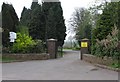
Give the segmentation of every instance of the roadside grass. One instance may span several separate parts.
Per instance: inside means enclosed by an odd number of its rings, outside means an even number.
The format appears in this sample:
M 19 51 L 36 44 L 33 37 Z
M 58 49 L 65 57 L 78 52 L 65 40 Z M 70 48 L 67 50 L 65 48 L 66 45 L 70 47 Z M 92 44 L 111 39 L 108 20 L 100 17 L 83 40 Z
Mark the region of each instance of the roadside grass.
M 17 60 L 12 58 L 6 57 L 0 57 L 0 61 L 3 62 L 11 62 Z
M 80 50 L 80 48 L 63 48 L 63 50 Z
M 120 62 L 116 60 L 117 61 L 113 61 L 113 62 L 110 66 L 110 67 L 115 68 L 116 68 L 120 69 Z
M 63 50 L 72 50 L 72 48 L 63 48 Z

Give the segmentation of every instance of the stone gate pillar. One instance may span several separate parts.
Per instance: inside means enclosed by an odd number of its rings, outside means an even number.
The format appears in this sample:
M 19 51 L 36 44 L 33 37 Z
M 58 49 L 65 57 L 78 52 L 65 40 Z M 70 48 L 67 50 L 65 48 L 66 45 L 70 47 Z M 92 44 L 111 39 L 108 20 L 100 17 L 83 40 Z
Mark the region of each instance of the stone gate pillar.
M 53 59 L 57 58 L 57 39 L 48 39 L 47 42 L 47 49 L 48 47 L 47 51 L 48 49 L 48 54 L 49 54 L 51 59 Z

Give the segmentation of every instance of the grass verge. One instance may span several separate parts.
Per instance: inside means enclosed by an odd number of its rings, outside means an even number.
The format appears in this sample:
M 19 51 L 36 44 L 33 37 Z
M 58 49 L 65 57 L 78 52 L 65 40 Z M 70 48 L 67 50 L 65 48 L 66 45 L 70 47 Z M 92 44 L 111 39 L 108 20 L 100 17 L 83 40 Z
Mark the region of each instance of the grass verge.
M 115 68 L 116 68 L 120 69 L 120 62 L 116 60 L 117 61 L 113 61 L 113 62 L 110 66 L 110 67 Z
M 0 61 L 3 62 L 11 62 L 17 60 L 12 58 L 6 57 L 0 57 Z

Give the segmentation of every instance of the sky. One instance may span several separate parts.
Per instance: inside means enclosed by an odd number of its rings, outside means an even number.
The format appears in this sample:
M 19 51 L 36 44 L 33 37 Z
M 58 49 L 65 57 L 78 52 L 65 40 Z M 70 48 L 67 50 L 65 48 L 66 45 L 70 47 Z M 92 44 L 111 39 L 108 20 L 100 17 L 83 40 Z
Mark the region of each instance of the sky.
M 91 5 L 90 4 L 95 2 L 95 0 L 60 0 L 62 8 L 63 8 L 63 15 L 65 19 L 65 23 L 67 28 L 70 28 L 68 24 L 69 18 L 70 20 L 71 16 L 73 13 L 76 7 L 77 8 L 83 7 L 87 8 Z M 3 6 L 2 5 L 2 3 L 5 2 L 13 5 L 13 7 L 14 7 L 17 14 L 20 19 L 21 13 L 22 11 L 24 6 L 28 8 L 30 8 L 31 4 L 33 0 L 0 0 L 0 6 Z M 41 2 L 41 0 L 37 0 L 39 1 L 40 4 Z M 1 7 L 0 7 L 0 11 L 1 11 Z M 65 37 L 67 38 L 70 36 Z

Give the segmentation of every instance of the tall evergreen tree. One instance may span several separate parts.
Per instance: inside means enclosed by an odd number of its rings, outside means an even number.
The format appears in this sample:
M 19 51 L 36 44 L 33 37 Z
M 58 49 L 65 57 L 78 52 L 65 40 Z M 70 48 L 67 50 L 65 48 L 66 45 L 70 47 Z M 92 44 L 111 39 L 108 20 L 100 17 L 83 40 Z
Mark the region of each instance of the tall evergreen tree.
M 52 10 L 48 10 L 55 4 L 51 2 L 42 2 L 42 12 L 44 16 L 45 20 L 44 21 L 45 33 L 45 41 L 47 41 L 48 37 L 48 28 L 47 24 L 49 24 L 47 20 L 48 20 L 49 11 L 50 12 L 52 12 Z
M 63 11 L 61 5 L 61 3 L 60 2 L 56 3 L 56 6 L 54 7 L 55 13 L 55 21 L 57 21 L 56 28 L 57 32 L 56 35 L 57 33 L 58 45 L 62 46 L 64 43 L 64 42 L 66 35 L 65 31 L 66 32 L 65 20 L 63 16 Z
M 46 39 L 48 39 L 53 38 L 58 40 L 58 46 L 62 46 L 64 42 L 66 35 L 65 31 L 66 33 L 66 27 L 64 21 L 63 15 L 63 11 L 61 5 L 61 3 L 59 2 L 53 2 L 55 3 L 51 2 L 47 3 L 49 2 L 43 2 L 42 7 L 42 9 L 46 19 L 46 27 L 45 25 L 46 29 Z
M 20 21 L 20 25 L 27 26 L 29 25 L 31 16 L 30 17 L 31 13 L 31 10 L 24 7 L 22 12 L 21 15 Z
M 61 3 L 59 2 L 44 2 L 43 1 L 42 6 L 37 3 L 39 2 L 32 2 L 31 8 L 30 11 L 30 15 L 28 13 L 26 8 L 24 8 L 22 13 L 21 16 L 21 24 L 25 25 L 27 24 L 29 28 L 29 33 L 32 37 L 34 39 L 40 39 L 44 41 L 46 41 L 46 40 L 51 38 L 58 39 L 58 45 L 62 46 L 64 42 L 66 35 L 66 28 L 64 19 L 63 15 L 63 11 L 61 5 Z M 30 17 L 27 18 L 27 16 L 30 16 Z
M 2 40 L 3 46 L 8 46 L 9 40 L 9 32 L 12 31 L 16 32 L 16 26 L 18 25 L 19 21 L 19 20 L 15 11 L 15 10 L 11 4 L 7 4 L 3 3 L 2 8 L 2 26 L 3 30 L 2 35 Z
M 31 10 L 34 10 L 38 5 L 39 7 L 38 1 L 36 2 L 32 2 L 31 6 Z
M 38 4 L 38 2 L 33 2 L 31 6 L 31 17 L 29 27 L 29 31 L 30 35 L 34 38 L 32 39 L 40 39 L 44 41 L 45 41 L 45 33 L 44 22 L 45 20 L 41 10 L 41 5 Z
M 51 7 L 49 10 L 48 20 L 47 18 L 47 20 L 46 27 L 47 39 L 51 39 L 52 38 L 57 39 L 57 38 L 56 31 L 57 33 L 56 28 L 56 23 L 55 19 L 54 12 Z

